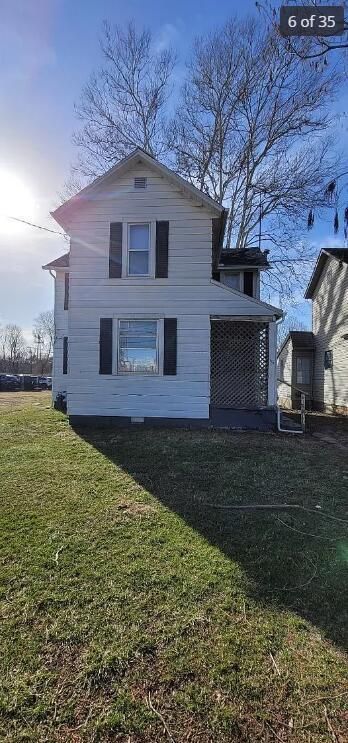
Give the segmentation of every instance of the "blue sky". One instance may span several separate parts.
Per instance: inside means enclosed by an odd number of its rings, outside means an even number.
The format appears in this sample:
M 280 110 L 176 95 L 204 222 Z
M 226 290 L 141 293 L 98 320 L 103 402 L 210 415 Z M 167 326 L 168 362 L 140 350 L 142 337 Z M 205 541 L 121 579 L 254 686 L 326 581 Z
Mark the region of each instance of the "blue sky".
M 74 102 L 78 100 L 81 88 L 100 59 L 98 41 L 102 21 L 106 18 L 121 24 L 132 18 L 140 25 L 146 24 L 152 29 L 158 44 L 165 45 L 171 43 L 177 48 L 182 62 L 194 36 L 207 30 L 232 14 L 254 12 L 254 0 L 245 0 L 242 6 L 239 2 L 222 0 L 218 7 L 209 0 L 179 0 L 174 4 L 166 4 L 157 0 L 128 0 L 127 4 L 107 0 L 13 0 L 4 1 L 1 10 L 0 49 L 0 213 L 7 173 L 25 185 L 30 197 L 26 202 L 25 217 L 54 229 L 60 229 L 49 216 L 49 211 L 57 205 L 59 192 L 68 174 L 70 161 L 74 158 L 71 136 L 75 127 Z M 0 215 L 0 324 L 16 322 L 24 328 L 28 338 L 35 315 L 53 306 L 53 283 L 50 276 L 41 270 L 42 264 L 66 251 L 68 245 L 61 237 L 27 227 L 10 226 Z M 315 231 L 311 236 L 318 246 L 333 242 L 331 226 L 327 225 Z M 298 311 L 302 318 L 309 318 L 308 308 L 302 305 Z M 177 74 L 179 80 L 182 69 L 179 64 Z

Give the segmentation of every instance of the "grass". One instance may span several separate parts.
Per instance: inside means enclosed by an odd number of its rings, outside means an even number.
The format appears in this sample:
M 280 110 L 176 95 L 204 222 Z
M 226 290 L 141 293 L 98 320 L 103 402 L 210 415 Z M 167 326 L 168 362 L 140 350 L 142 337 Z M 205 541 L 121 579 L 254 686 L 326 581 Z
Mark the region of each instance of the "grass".
M 294 502 L 347 520 L 348 465 L 345 453 L 310 438 L 281 437 L 274 434 L 138 430 L 73 432 L 64 416 L 47 408 L 47 396 L 34 408 L 1 410 L 0 610 L 1 614 L 0 739 L 6 741 L 118 741 L 125 743 L 174 743 L 225 743 L 233 741 L 281 741 L 314 743 L 347 740 L 348 673 L 346 656 L 348 599 L 347 592 L 348 525 L 313 513 L 285 511 L 223 511 L 206 505 Z

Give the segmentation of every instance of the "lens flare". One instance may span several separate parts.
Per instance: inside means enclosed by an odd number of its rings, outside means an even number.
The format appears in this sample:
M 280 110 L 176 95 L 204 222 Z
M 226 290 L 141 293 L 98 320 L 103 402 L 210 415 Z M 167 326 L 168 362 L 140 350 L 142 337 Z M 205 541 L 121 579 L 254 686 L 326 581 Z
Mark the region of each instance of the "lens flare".
M 10 217 L 20 218 L 28 220 L 32 220 L 35 212 L 35 200 L 30 190 L 25 184 L 17 175 L 10 171 L 0 167 L 0 234 L 10 234 L 22 232 L 25 226 L 15 221 Z

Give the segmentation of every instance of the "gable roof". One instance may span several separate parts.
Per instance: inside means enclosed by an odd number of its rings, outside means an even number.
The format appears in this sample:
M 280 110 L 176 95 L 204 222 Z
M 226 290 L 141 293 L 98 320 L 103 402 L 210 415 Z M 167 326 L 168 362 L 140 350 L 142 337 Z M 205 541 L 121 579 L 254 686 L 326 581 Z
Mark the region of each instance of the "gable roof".
M 314 334 L 310 331 L 293 331 L 295 330 L 289 332 L 293 345 L 294 349 L 310 350 L 314 350 Z
M 305 293 L 305 298 L 310 299 L 312 298 L 318 282 L 328 258 L 332 257 L 341 262 L 348 264 L 348 248 L 329 248 L 321 250 L 311 277 Z
M 45 270 L 60 268 L 68 268 L 69 266 L 69 255 L 70 257 L 69 251 L 61 256 L 54 260 L 43 266 L 41 267 Z
M 293 330 L 288 333 L 277 354 L 278 357 L 290 339 L 293 345 L 293 348 L 297 350 L 314 350 L 315 346 L 313 333 L 310 331 L 295 331 Z
M 111 178 L 115 176 L 119 177 L 136 164 L 145 164 L 162 175 L 192 198 L 213 211 L 218 215 L 222 216 L 225 211 L 224 207 L 209 196 L 201 191 L 148 153 L 138 147 L 131 153 L 72 197 L 51 213 L 52 217 L 65 229 L 67 225 L 67 219 L 72 209 L 76 209 L 84 203 L 88 203 L 90 197 L 99 186 L 106 182 Z
M 233 250 L 222 250 L 220 256 L 219 263 L 219 267 L 232 266 L 252 266 L 269 267 L 268 256 L 268 250 L 262 251 L 257 248 L 247 248 L 249 249 Z

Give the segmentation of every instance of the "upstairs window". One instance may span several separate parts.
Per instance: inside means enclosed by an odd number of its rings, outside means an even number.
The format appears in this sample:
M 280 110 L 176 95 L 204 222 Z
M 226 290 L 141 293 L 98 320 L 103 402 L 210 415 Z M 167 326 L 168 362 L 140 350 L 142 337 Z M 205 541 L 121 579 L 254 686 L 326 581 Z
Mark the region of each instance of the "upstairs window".
M 128 224 L 128 276 L 149 276 L 150 232 L 150 223 L 139 224 Z
M 311 370 L 311 362 L 310 358 L 306 357 L 297 357 L 296 362 L 296 383 L 301 384 L 309 385 L 311 380 L 310 378 Z
M 118 373 L 157 374 L 159 369 L 158 356 L 158 324 L 157 320 L 119 320 L 118 333 Z

